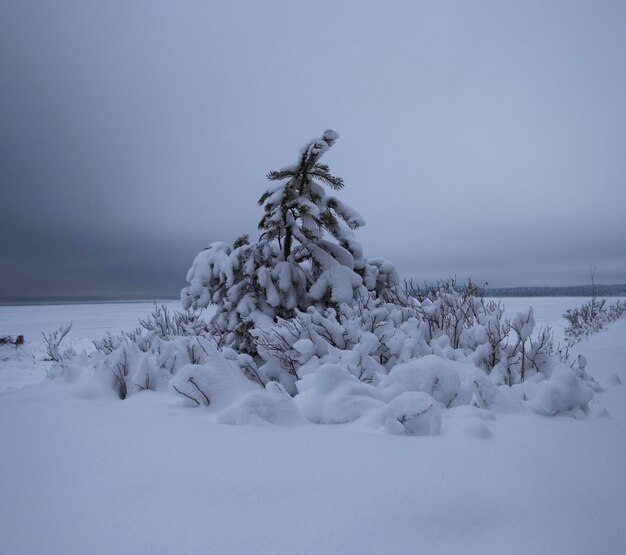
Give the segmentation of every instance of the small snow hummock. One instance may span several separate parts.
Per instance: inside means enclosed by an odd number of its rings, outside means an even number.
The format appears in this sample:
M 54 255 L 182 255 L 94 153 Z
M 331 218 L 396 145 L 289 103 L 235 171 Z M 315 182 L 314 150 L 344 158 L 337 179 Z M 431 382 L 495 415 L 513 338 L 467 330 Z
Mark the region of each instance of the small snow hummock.
M 387 432 L 396 435 L 409 435 L 413 436 L 438 435 L 441 429 L 442 415 L 437 401 L 428 394 L 414 391 L 407 391 L 396 397 L 381 410 L 381 415 L 384 420 L 384 425 Z
M 238 425 L 303 425 L 307 422 L 292 398 L 281 385 L 275 382 L 269 382 L 264 390 L 256 390 L 249 393 L 220 413 L 218 421 L 223 424 Z
M 584 411 L 593 396 L 593 389 L 580 381 L 573 370 L 563 364 L 554 369 L 549 380 L 538 383 L 535 396 L 528 402 L 528 406 L 535 412 L 552 417 L 557 414 L 578 409 Z

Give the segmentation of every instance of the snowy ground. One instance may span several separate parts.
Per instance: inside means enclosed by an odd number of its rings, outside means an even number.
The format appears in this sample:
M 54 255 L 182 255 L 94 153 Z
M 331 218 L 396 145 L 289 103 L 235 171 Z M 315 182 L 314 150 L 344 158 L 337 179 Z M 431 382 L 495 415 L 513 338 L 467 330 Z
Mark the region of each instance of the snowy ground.
M 216 424 L 206 410 L 183 407 L 174 396 L 144 392 L 125 401 L 90 397 L 90 389 L 73 388 L 55 382 L 23 387 L 45 378 L 41 332 L 73 320 L 70 341 L 77 350 L 90 349 L 92 337 L 135 327 L 138 318 L 150 312 L 150 304 L 131 303 L 32 307 L 0 307 L 0 335 L 23 333 L 32 356 L 0 361 L 0 515 L 0 554 L 179 553 L 455 553 L 626 554 L 626 391 L 626 361 L 626 320 L 619 321 L 578 348 L 588 357 L 588 369 L 605 389 L 595 397 L 590 419 L 547 418 L 529 413 L 500 414 L 485 421 L 460 410 L 447 410 L 441 435 L 434 437 L 396 437 L 338 426 L 234 427 Z M 562 311 L 583 302 L 581 298 L 504 299 L 511 313 L 533 304 L 538 325 L 552 324 L 557 337 L 563 333 Z

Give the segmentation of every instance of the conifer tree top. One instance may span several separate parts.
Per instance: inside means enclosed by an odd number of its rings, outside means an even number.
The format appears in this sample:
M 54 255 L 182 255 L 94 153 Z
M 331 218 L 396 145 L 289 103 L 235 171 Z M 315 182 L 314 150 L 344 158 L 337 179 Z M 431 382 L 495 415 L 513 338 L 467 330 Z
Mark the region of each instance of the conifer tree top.
M 288 178 L 298 178 L 303 184 L 308 179 L 313 177 L 318 179 L 336 190 L 343 188 L 344 184 L 342 179 L 331 174 L 329 168 L 326 164 L 319 164 L 318 161 L 321 157 L 336 141 L 339 137 L 338 133 L 331 129 L 327 129 L 320 138 L 312 140 L 301 149 L 298 164 L 284 167 L 277 171 L 272 171 L 267 174 L 268 179 L 274 181 L 279 181 Z M 261 206 L 266 198 L 265 194 L 258 202 Z

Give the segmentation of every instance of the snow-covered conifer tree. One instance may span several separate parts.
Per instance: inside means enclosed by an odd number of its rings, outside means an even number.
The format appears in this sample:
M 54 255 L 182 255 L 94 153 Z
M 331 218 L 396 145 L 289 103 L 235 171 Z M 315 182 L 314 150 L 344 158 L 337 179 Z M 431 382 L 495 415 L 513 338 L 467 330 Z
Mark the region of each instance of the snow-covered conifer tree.
M 267 190 L 258 201 L 265 213 L 259 224 L 262 233 L 260 241 L 277 241 L 279 248 L 278 262 L 287 262 L 289 267 L 297 270 L 290 274 L 292 285 L 296 292 L 297 306 L 302 309 L 312 304 L 322 309 L 345 302 L 350 303 L 366 292 L 363 288 L 363 277 L 365 265 L 361 246 L 356 240 L 352 231 L 365 224 L 362 217 L 355 211 L 327 192 L 324 184 L 336 191 L 344 187 L 342 179 L 331 174 L 328 166 L 320 162 L 321 156 L 339 139 L 337 133 L 328 129 L 321 137 L 308 143 L 301 151 L 297 164 L 270 172 L 267 178 L 279 183 Z
M 225 338 L 226 344 L 247 352 L 253 350 L 248 330 L 274 321 L 278 318 L 291 318 L 298 311 L 314 307 L 322 312 L 330 308 L 338 309 L 342 303 L 351 304 L 382 295 L 400 281 L 392 263 L 379 259 L 368 262 L 363 256 L 362 248 L 352 231 L 365 224 L 361 216 L 326 190 L 325 185 L 336 191 L 344 187 L 343 179 L 333 175 L 327 165 L 320 162 L 321 157 L 339 139 L 336 132 L 328 130 L 319 138 L 311 141 L 302 149 L 297 163 L 269 173 L 267 179 L 277 182 L 258 199 L 265 211 L 259 225 L 262 234 L 256 243 L 250 243 L 246 238 L 236 241 L 232 247 L 224 243 L 215 243 L 197 256 L 187 276 L 189 286 L 182 290 L 183 307 L 188 308 L 206 307 L 210 303 L 218 305 L 212 324 Z

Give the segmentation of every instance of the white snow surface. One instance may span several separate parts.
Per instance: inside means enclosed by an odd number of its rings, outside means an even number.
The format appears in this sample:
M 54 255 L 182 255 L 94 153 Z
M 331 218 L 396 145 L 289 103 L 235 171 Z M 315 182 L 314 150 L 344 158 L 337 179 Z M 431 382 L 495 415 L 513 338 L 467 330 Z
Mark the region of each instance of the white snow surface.
M 626 554 L 626 383 L 626 320 L 619 321 L 573 349 L 587 359 L 586 370 L 602 387 L 590 403 L 590 414 L 580 419 L 569 416 L 548 417 L 528 412 L 494 412 L 465 405 L 439 411 L 425 394 L 409 392 L 386 406 L 368 396 L 365 388 L 360 404 L 377 406 L 371 420 L 319 426 L 302 419 L 296 403 L 276 385 L 265 390 L 249 386 L 249 392 L 222 412 L 194 406 L 165 392 L 140 392 L 122 402 L 76 372 L 72 382 L 43 380 L 46 370 L 40 332 L 73 321 L 68 343 L 79 352 L 92 350 L 91 339 L 137 327 L 137 317 L 146 317 L 153 307 L 145 302 L 83 305 L 0 307 L 0 335 L 24 333 L 27 348 L 21 358 L 0 350 L 0 553 L 15 554 L 203 554 L 207 553 L 338 554 L 457 554 Z M 578 298 L 503 299 L 510 316 L 532 305 L 537 326 L 552 325 L 558 341 L 564 329 L 563 311 L 586 300 Z M 337 392 L 318 417 L 330 421 L 346 389 L 360 387 L 332 368 L 310 384 L 310 397 L 325 387 Z M 564 368 L 538 401 L 556 397 L 573 382 Z M 167 305 L 179 309 L 178 300 Z

